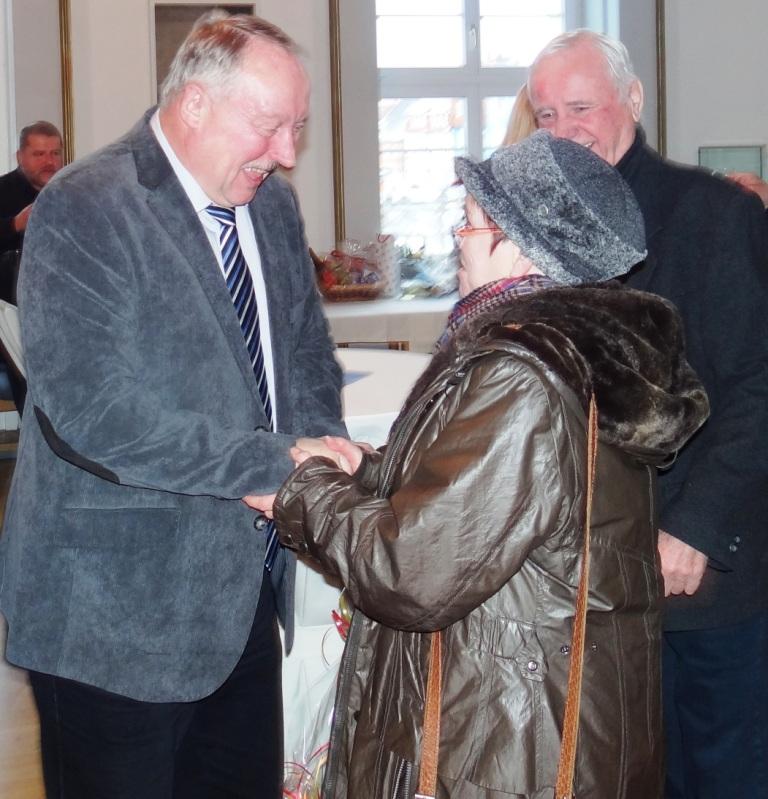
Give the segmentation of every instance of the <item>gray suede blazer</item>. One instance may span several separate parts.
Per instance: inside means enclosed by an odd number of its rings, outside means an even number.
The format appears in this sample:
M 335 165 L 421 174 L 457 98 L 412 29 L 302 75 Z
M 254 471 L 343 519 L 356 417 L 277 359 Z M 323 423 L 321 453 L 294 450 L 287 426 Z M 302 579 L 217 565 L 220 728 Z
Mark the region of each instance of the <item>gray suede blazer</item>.
M 0 549 L 0 607 L 9 624 L 7 658 L 20 666 L 75 679 L 143 701 L 187 701 L 208 695 L 224 681 L 242 653 L 256 608 L 262 579 L 265 538 L 258 516 L 239 500 L 246 494 L 274 491 L 293 468 L 287 451 L 298 435 L 341 433 L 340 374 L 318 298 L 295 196 L 287 183 L 272 175 L 250 205 L 267 287 L 275 367 L 278 433 L 265 432 L 266 419 L 235 312 L 207 237 L 148 124 L 149 113 L 126 137 L 63 171 L 39 196 L 27 235 L 20 287 L 22 333 L 29 379 L 28 403 Z M 284 550 L 272 576 L 289 647 L 292 636 L 294 556 Z

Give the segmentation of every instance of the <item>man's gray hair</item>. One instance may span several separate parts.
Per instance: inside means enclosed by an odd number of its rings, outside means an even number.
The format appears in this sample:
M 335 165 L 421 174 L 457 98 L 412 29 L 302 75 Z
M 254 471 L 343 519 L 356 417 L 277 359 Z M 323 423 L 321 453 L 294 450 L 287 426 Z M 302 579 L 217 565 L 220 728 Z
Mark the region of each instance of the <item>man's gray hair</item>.
M 19 137 L 19 150 L 23 149 L 28 144 L 30 136 L 37 135 L 51 137 L 56 137 L 61 141 L 63 141 L 61 133 L 55 125 L 45 120 L 40 120 L 21 129 Z
M 278 27 L 256 16 L 244 14 L 229 15 L 225 11 L 218 9 L 207 13 L 200 17 L 175 55 L 168 73 L 160 88 L 160 103 L 163 107 L 186 85 L 195 79 L 213 87 L 225 87 L 235 74 L 244 50 L 255 41 L 275 45 L 293 54 L 297 54 L 297 46 L 291 38 Z
M 531 78 L 539 62 L 547 56 L 569 49 L 584 43 L 590 44 L 602 55 L 609 73 L 617 89 L 620 98 L 623 102 L 628 99 L 630 86 L 638 79 L 636 75 L 626 46 L 620 41 L 601 33 L 586 29 L 578 29 L 563 33 L 551 40 L 537 56 L 531 65 L 529 71 L 528 84 L 529 92 Z

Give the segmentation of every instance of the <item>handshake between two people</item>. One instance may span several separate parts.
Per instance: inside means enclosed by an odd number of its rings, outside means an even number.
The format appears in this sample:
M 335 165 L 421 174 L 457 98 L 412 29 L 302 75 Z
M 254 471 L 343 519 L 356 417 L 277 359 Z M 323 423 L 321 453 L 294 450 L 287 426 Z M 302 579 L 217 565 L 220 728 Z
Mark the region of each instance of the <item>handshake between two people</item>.
M 295 445 L 290 450 L 290 455 L 297 467 L 311 457 L 320 456 L 328 458 L 334 462 L 338 468 L 351 475 L 359 468 L 364 453 L 374 450 L 369 444 L 361 442 L 353 442 L 339 436 L 324 436 L 320 438 L 301 437 L 297 439 Z M 246 505 L 261 512 L 269 518 L 273 518 L 273 509 L 276 493 L 265 495 L 250 495 L 243 498 Z

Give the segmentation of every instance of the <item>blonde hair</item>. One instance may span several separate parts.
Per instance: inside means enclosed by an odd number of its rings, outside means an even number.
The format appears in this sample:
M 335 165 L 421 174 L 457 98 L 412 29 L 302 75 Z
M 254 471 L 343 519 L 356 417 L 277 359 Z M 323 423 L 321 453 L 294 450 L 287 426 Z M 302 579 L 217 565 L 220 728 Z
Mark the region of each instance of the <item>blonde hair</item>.
M 523 85 L 518 92 L 511 111 L 505 135 L 500 146 L 507 146 L 518 142 L 528 136 L 536 130 L 535 116 L 526 85 Z

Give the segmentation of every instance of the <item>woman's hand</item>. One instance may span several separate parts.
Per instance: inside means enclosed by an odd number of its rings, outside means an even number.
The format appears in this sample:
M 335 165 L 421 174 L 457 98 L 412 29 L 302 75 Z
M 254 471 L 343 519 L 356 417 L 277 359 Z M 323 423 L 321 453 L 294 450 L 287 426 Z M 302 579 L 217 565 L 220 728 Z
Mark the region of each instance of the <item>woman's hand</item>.
M 363 442 L 352 442 L 344 438 L 335 436 L 325 436 L 319 439 L 306 437 L 297 439 L 295 446 L 290 449 L 290 455 L 297 467 L 312 456 L 320 456 L 328 458 L 334 462 L 338 468 L 351 475 L 358 469 L 364 453 L 374 451 L 370 444 Z M 243 497 L 243 502 L 251 508 L 260 512 L 269 518 L 273 519 L 273 505 L 276 497 L 276 493 L 264 495 L 250 495 Z
M 276 497 L 276 493 L 265 495 L 251 495 L 243 497 L 243 502 L 249 507 L 262 513 L 269 519 L 273 519 L 273 505 Z

